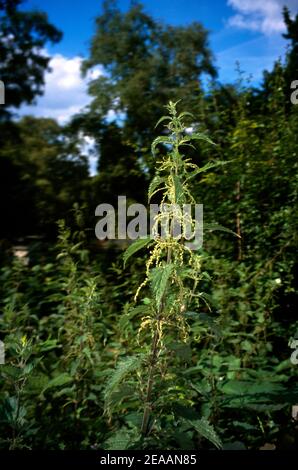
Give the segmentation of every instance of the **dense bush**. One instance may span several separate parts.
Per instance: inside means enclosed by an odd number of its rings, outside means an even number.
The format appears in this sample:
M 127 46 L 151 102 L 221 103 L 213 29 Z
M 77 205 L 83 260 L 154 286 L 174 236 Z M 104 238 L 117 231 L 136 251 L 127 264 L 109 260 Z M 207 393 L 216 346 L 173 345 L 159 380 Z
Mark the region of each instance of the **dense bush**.
M 123 260 L 132 263 L 130 268 L 123 268 L 120 254 L 112 263 L 90 250 L 82 224 L 82 213 L 76 206 L 74 214 L 78 229 L 72 233 L 60 220 L 58 243 L 34 263 L 12 259 L 1 271 L 1 329 L 6 349 L 6 362 L 1 367 L 1 447 L 10 449 L 129 448 L 188 449 L 215 446 L 229 448 L 258 448 L 268 442 L 281 447 L 295 445 L 295 427 L 291 420 L 291 406 L 297 402 L 297 367 L 290 362 L 289 338 L 295 334 L 295 325 L 291 318 L 290 301 L 293 294 L 294 263 L 290 255 L 292 248 L 292 228 L 289 222 L 287 239 L 275 252 L 269 259 L 262 255 L 282 210 L 286 213 L 281 219 L 286 224 L 286 215 L 292 208 L 277 208 L 270 216 L 263 248 L 261 242 L 262 236 L 247 223 L 247 236 L 254 245 L 240 248 L 236 240 L 236 255 L 228 246 L 234 240 L 229 229 L 215 223 L 205 223 L 204 248 L 193 252 L 173 236 L 171 229 L 176 218 L 185 223 L 176 209 L 168 214 L 170 231 L 165 239 L 142 238 L 129 246 Z M 239 161 L 215 161 L 200 168 L 181 153 L 193 141 L 212 143 L 203 133 L 185 133 L 184 119 L 194 119 L 189 113 L 177 114 L 174 103 L 170 103 L 167 124 L 169 133 L 155 139 L 152 148 L 155 153 L 158 145 L 173 148 L 160 156 L 156 174 L 149 187 L 149 199 L 159 192 L 161 202 L 178 205 L 194 201 L 190 181 L 203 173 L 202 183 L 205 188 L 209 178 L 219 182 L 221 175 L 216 169 L 237 166 Z M 250 187 L 242 197 L 241 218 L 254 196 L 255 187 Z M 146 262 L 138 256 L 139 249 L 151 248 Z M 222 237 L 227 237 L 227 250 L 221 247 Z M 144 272 L 144 282 L 139 286 L 139 272 Z M 232 201 L 226 200 L 226 207 L 232 211 Z M 235 138 L 231 137 L 231 152 L 235 147 Z M 214 230 L 223 230 L 222 235 L 215 237 Z M 156 218 L 156 224 L 162 222 L 162 214 Z M 138 296 L 138 305 L 134 304 L 134 294 Z M 292 192 L 286 194 L 291 200 Z
M 284 61 L 276 62 L 272 71 L 265 73 L 262 85 L 256 89 L 244 82 L 242 72 L 236 85 L 213 84 L 205 91 L 201 82 L 202 71 L 216 77 L 205 29 L 198 22 L 184 28 L 161 25 L 144 12 L 139 2 L 133 2 L 129 11 L 123 14 L 112 0 L 106 0 L 84 70 L 101 64 L 107 73 L 90 82 L 91 106 L 64 127 L 51 120 L 28 117 L 16 122 L 3 107 L 0 117 L 1 232 L 0 237 L 0 337 L 5 347 L 5 363 L 0 365 L 0 449 L 197 449 L 206 448 L 259 449 L 266 444 L 281 449 L 297 447 L 297 421 L 291 418 L 292 406 L 298 404 L 297 365 L 290 361 L 292 340 L 298 336 L 295 286 L 297 282 L 297 189 L 298 107 L 290 102 L 289 81 L 298 79 L 297 34 L 298 16 L 293 19 L 286 9 L 284 15 L 290 47 Z M 174 240 L 170 229 L 176 217 L 183 223 L 179 210 L 169 213 L 171 223 L 167 239 L 139 239 L 124 252 L 120 245 L 96 241 L 94 210 L 100 202 L 115 203 L 118 195 L 126 195 L 129 202 L 146 202 L 148 193 L 150 201 L 180 204 L 195 201 L 204 205 L 204 244 L 197 252 L 188 250 L 183 240 Z M 57 42 L 61 34 L 43 16 L 19 13 L 20 0 L 0 3 L 1 26 L 0 45 L 7 52 L 7 30 L 15 14 L 30 40 L 26 42 L 20 28 L 16 51 L 25 47 L 34 62 L 41 60 L 39 74 L 29 74 L 31 61 L 23 64 L 31 79 L 15 103 L 30 102 L 40 92 L 48 59 L 37 54 L 35 38 L 42 49 L 47 38 Z M 99 173 L 91 178 L 82 146 L 82 136 L 94 138 Z M 28 259 L 14 256 L 15 244 L 30 234 Z M 154 126 L 169 98 L 169 116 L 160 118 L 165 127 Z M 7 59 L 5 69 L 13 84 L 19 82 Z M 111 123 L 107 118 L 107 111 L 114 110 L 118 119 Z M 187 108 L 189 112 L 179 112 L 173 102 L 182 99 L 177 108 Z

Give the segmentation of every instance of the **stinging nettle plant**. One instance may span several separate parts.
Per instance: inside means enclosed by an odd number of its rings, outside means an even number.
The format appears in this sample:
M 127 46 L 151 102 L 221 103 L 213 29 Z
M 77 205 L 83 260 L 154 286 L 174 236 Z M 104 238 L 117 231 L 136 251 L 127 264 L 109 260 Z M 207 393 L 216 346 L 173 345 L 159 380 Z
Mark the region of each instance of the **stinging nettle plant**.
M 158 145 L 163 145 L 166 154 L 159 154 L 156 173 L 149 187 L 148 196 L 149 202 L 159 194 L 161 202 L 159 212 L 155 217 L 153 229 L 154 236 L 139 239 L 130 245 L 124 254 L 124 264 L 141 249 L 147 248 L 146 276 L 134 295 L 137 302 L 143 290 L 149 287 L 149 294 L 141 300 L 140 304 L 124 314 L 121 320 L 123 326 L 137 316 L 141 316 L 137 337 L 137 355 L 120 360 L 105 389 L 105 400 L 107 413 L 123 410 L 123 406 L 117 409 L 117 402 L 125 401 L 128 410 L 130 399 L 135 410 L 137 400 L 138 417 L 135 421 L 139 426 L 139 432 L 135 430 L 130 440 L 125 440 L 122 432 L 118 446 L 124 445 L 129 447 L 145 445 L 146 440 L 155 437 L 160 443 L 161 435 L 167 434 L 171 442 L 175 441 L 175 436 L 171 439 L 171 429 L 176 432 L 178 422 L 181 432 L 198 433 L 213 443 L 216 447 L 220 447 L 221 443 L 212 426 L 194 410 L 192 396 L 184 373 L 185 369 L 176 357 L 187 357 L 191 352 L 189 344 L 190 328 L 188 320 L 193 315 L 200 315 L 188 310 L 197 309 L 202 300 L 206 302 L 208 296 L 198 290 L 199 284 L 207 275 L 201 268 L 202 255 L 188 247 L 185 238 L 186 226 L 195 230 L 197 222 L 191 212 L 182 212 L 183 205 L 196 203 L 189 187 L 192 179 L 213 167 L 223 164 L 223 162 L 210 162 L 201 168 L 181 152 L 189 146 L 194 148 L 193 142 L 200 140 L 214 144 L 204 133 L 188 132 L 184 121 L 188 118 L 194 119 L 190 112 L 177 113 L 177 103 L 170 102 L 166 107 L 170 115 L 161 117 L 157 124 L 165 123 L 166 134 L 155 139 L 152 144 L 152 152 L 155 157 Z M 138 394 L 138 399 L 121 395 L 121 384 L 128 385 L 133 383 L 132 375 L 137 378 L 134 387 Z M 174 236 L 174 226 L 178 223 L 181 227 L 181 237 Z M 208 230 L 225 229 L 220 226 L 205 226 Z M 108 440 L 107 445 L 114 446 L 116 437 Z M 163 236 L 159 236 L 161 229 L 166 226 L 168 230 L 163 230 Z

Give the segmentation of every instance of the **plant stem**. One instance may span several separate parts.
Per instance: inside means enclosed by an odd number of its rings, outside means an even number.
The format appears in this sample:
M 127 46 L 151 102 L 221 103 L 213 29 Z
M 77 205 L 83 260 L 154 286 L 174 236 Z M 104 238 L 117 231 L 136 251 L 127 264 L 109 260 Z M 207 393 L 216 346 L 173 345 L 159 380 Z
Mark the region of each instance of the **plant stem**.
M 158 346 L 159 342 L 160 330 L 158 323 L 162 317 L 162 313 L 164 309 L 164 300 L 162 299 L 159 311 L 157 315 L 157 327 L 154 333 L 151 346 L 150 357 L 149 371 L 147 383 L 146 392 L 145 404 L 142 421 L 141 430 L 141 434 L 145 436 L 147 435 L 151 409 L 151 398 L 154 379 L 154 371 L 158 356 L 159 349 Z M 172 252 L 171 248 L 168 248 L 167 253 L 167 264 L 171 263 Z M 172 220 L 171 225 L 170 232 L 172 235 Z
M 238 236 L 237 243 L 237 249 L 238 247 L 237 254 L 237 260 L 240 261 L 242 260 L 242 248 L 241 229 L 241 218 L 240 213 L 239 206 L 241 195 L 241 190 L 240 181 L 237 181 L 236 188 L 236 199 L 238 207 L 237 206 L 236 223 L 236 232 Z
M 142 434 L 145 435 L 147 434 L 151 408 L 151 398 L 153 383 L 154 370 L 157 359 L 158 353 L 159 329 L 157 328 L 154 334 L 151 346 L 149 372 L 146 391 L 145 405 L 142 422 L 141 431 Z

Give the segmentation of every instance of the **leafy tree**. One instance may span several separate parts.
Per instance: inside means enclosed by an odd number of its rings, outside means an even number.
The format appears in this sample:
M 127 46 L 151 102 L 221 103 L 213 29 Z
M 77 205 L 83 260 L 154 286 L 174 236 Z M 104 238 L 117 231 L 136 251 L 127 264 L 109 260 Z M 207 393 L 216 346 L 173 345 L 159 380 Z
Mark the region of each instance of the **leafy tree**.
M 65 216 L 75 202 L 83 202 L 88 174 L 88 165 L 87 158 L 81 155 L 80 144 L 71 136 L 67 136 L 67 131 L 52 119 L 39 119 L 31 117 L 25 117 L 18 123 L 8 123 L 4 126 L 7 131 L 5 141 L 0 151 L 1 173 L 1 207 L 2 221 L 1 228 L 2 236 L 31 235 L 37 232 L 44 234 L 52 230 L 61 215 Z
M 251 97 L 253 105 L 257 112 L 261 109 L 266 113 L 266 103 L 274 92 L 274 89 L 277 81 L 282 71 L 283 79 L 283 90 L 286 100 L 286 109 L 287 113 L 293 111 L 293 107 L 290 98 L 293 89 L 291 89 L 291 84 L 294 80 L 298 80 L 298 14 L 292 19 L 288 8 L 284 7 L 283 12 L 284 21 L 287 29 L 287 32 L 283 34 L 283 37 L 289 41 L 288 47 L 284 62 L 281 62 L 280 57 L 275 63 L 272 71 L 265 70 L 263 74 L 264 78 L 262 86 L 260 89 L 255 89 Z
M 45 122 L 32 119 L 25 119 L 19 124 L 11 121 L 13 107 L 17 108 L 24 103 L 31 104 L 36 96 L 42 94 L 44 82 L 44 73 L 48 69 L 49 57 L 43 52 L 47 41 L 58 42 L 63 34 L 49 22 L 46 14 L 39 11 L 21 11 L 22 0 L 0 0 L 0 79 L 5 83 L 5 106 L 0 106 L 0 124 L 1 146 L 0 157 L 1 199 L 1 236 L 7 236 L 18 235 L 35 231 L 41 220 L 36 206 L 43 197 L 40 192 L 37 196 L 38 183 L 34 181 L 37 165 L 41 169 L 46 161 L 40 155 L 45 144 L 52 147 L 50 153 L 54 153 L 56 149 L 50 136 L 46 137 L 46 131 L 41 139 L 41 129 L 37 130 L 38 124 L 42 127 Z M 52 130 L 56 126 L 52 121 Z M 31 145 L 35 138 L 35 146 Z M 29 135 L 32 141 L 29 145 Z M 38 135 L 31 134 L 36 131 Z
M 292 20 L 289 9 L 284 6 L 283 14 L 285 23 L 287 28 L 287 32 L 282 36 L 286 39 L 290 41 L 290 47 L 286 57 L 286 68 L 285 73 L 286 85 L 290 87 L 290 83 L 294 80 L 298 80 L 298 12 Z
M 104 114 L 110 109 L 125 113 L 125 125 L 132 135 L 146 133 L 158 117 L 160 106 L 165 105 L 170 97 L 179 98 L 183 97 L 186 102 L 190 101 L 194 103 L 199 94 L 201 87 L 201 76 L 204 72 L 215 78 L 216 72 L 212 62 L 212 56 L 207 43 L 207 32 L 200 23 L 194 23 L 186 27 L 176 27 L 160 24 L 144 12 L 142 5 L 138 2 L 134 2 L 128 12 L 121 13 L 114 0 L 104 1 L 103 14 L 96 19 L 97 29 L 92 41 L 89 59 L 85 61 L 83 69 L 85 71 L 99 64 L 103 65 L 107 73 L 105 77 L 100 77 L 92 82 L 89 91 L 94 97 L 92 109 L 99 113 Z
M 62 37 L 62 33 L 54 26 L 49 22 L 46 14 L 39 11 L 21 11 L 20 7 L 24 0 L 0 0 L 0 79 L 5 83 L 5 91 L 6 107 L 0 106 L 0 119 L 9 114 L 8 107 L 18 107 L 23 103 L 31 104 L 36 96 L 42 94 L 42 90 L 44 83 L 44 72 L 48 69 L 49 57 L 45 54 L 43 50 L 48 40 L 54 43 L 58 42 Z
M 116 125 L 122 129 L 117 132 L 114 123 L 108 133 L 115 136 L 116 148 L 119 137 L 123 140 L 122 149 L 115 157 L 120 160 L 126 159 L 127 143 L 131 148 L 131 160 L 136 163 L 133 171 L 137 172 L 140 165 L 149 170 L 154 168 L 149 149 L 154 125 L 158 118 L 160 110 L 170 99 L 177 100 L 183 97 L 184 104 L 195 112 L 199 109 L 199 100 L 201 92 L 201 78 L 204 73 L 216 77 L 216 71 L 212 63 L 212 55 L 208 47 L 207 32 L 201 24 L 195 22 L 186 27 L 175 27 L 162 24 L 156 21 L 144 11 L 142 4 L 134 1 L 127 12 L 122 13 L 114 0 L 106 0 L 103 5 L 103 14 L 96 19 L 96 31 L 91 43 L 90 56 L 83 64 L 84 73 L 99 65 L 104 67 L 104 74 L 91 82 L 89 92 L 93 98 L 89 114 L 96 115 L 101 122 L 110 110 L 116 112 Z M 130 185 L 127 179 L 127 170 L 118 163 L 119 174 L 123 179 L 123 185 L 129 190 Z M 100 170 L 104 171 L 104 158 L 100 163 Z M 97 134 L 99 126 L 94 128 L 93 135 Z M 101 146 L 99 158 L 103 158 Z

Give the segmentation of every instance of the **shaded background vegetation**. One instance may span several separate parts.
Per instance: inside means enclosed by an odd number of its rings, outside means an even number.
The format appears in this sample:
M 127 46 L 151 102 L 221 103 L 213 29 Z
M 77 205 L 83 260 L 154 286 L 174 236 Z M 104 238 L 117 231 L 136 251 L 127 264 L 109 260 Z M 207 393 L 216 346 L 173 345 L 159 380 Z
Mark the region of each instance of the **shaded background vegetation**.
M 83 65 L 83 74 L 97 65 L 103 65 L 105 74 L 91 82 L 89 90 L 92 100 L 91 105 L 64 127 L 52 119 L 25 117 L 17 121 L 11 107 L 32 102 L 42 89 L 48 58 L 43 56 L 43 48 L 47 41 L 59 41 L 61 34 L 42 13 L 20 12 L 20 0 L 0 0 L 0 78 L 6 83 L 6 106 L 0 106 L 0 261 L 1 336 L 6 348 L 6 364 L 0 366 L 1 448 L 125 448 L 139 421 L 139 404 L 134 402 L 128 415 L 125 399 L 131 395 L 132 385 L 129 381 L 117 390 L 121 402 L 112 418 L 103 413 L 103 390 L 108 377 L 118 360 L 137 349 L 138 317 L 129 318 L 129 311 L 145 263 L 141 255 L 123 271 L 121 249 L 97 243 L 94 233 L 94 209 L 101 202 L 116 203 L 118 195 L 126 195 L 129 201 L 146 203 L 148 185 L 156 165 L 149 148 L 158 131 L 154 128 L 168 100 L 181 100 L 181 107 L 196 116 L 189 125 L 207 133 L 217 145 L 212 148 L 204 143 L 188 154 L 200 166 L 212 160 L 231 161 L 196 180 L 192 189 L 199 203 L 204 203 L 204 221 L 218 222 L 241 235 L 241 239 L 232 238 L 229 234 L 206 233 L 202 251 L 206 276 L 200 289 L 206 293 L 212 310 L 202 301 L 201 313 L 208 316 L 191 319 L 191 344 L 174 351 L 178 367 L 191 378 L 192 390 L 181 388 L 178 402 L 191 400 L 198 413 L 214 425 L 226 448 L 259 448 L 268 442 L 279 448 L 294 448 L 297 444 L 297 426 L 291 418 L 291 407 L 298 402 L 297 367 L 290 362 L 289 339 L 295 336 L 297 325 L 295 287 L 297 283 L 297 189 L 298 107 L 290 103 L 290 83 L 298 77 L 298 18 L 283 10 L 289 48 L 284 60 L 277 60 L 271 73 L 265 70 L 262 85 L 254 89 L 240 71 L 237 84 L 223 85 L 217 81 L 213 57 L 208 45 L 208 33 L 199 22 L 179 28 L 162 24 L 147 14 L 138 2 L 123 14 L 114 1 L 105 1 L 102 15 L 98 17 L 89 55 Z M 146 445 L 157 448 L 195 448 L 211 446 L 204 439 L 168 428 L 166 414 L 159 426 L 162 431 Z M 82 136 L 94 138 L 98 160 L 98 173 L 94 176 L 89 176 L 87 156 L 82 153 Z M 19 243 L 30 250 L 27 263 L 13 255 Z M 202 73 L 213 79 L 207 90 L 202 84 Z M 119 118 L 112 122 L 106 118 L 109 110 L 114 110 Z M 216 325 L 216 329 L 202 319 L 210 316 Z

